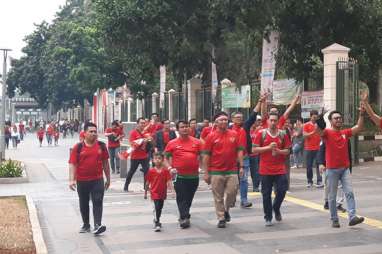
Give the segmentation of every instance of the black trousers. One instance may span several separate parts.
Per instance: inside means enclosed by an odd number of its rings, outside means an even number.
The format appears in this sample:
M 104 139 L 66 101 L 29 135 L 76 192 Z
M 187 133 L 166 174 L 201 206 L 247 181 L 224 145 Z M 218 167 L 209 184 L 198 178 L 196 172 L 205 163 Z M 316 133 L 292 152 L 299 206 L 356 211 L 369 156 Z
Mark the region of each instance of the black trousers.
M 263 203 L 264 215 L 265 220 L 272 220 L 272 209 L 276 213 L 280 213 L 280 208 L 285 196 L 288 187 L 288 183 L 287 174 L 281 175 L 262 175 L 261 178 Z M 275 186 L 275 197 L 272 205 L 272 197 L 271 197 L 273 186 Z
M 154 204 L 154 219 L 156 223 L 160 222 L 160 218 L 162 211 L 164 203 L 164 200 L 160 199 L 156 199 L 158 200 L 153 200 Z
M 191 179 L 177 178 L 175 184 L 174 182 L 174 186 L 176 193 L 176 200 L 179 212 L 180 218 L 181 220 L 190 218 L 190 210 L 194 196 L 199 184 L 199 179 Z
M 148 171 L 149 167 L 149 158 L 145 159 L 131 159 L 130 162 L 130 168 L 127 174 L 125 183 L 124 188 L 124 190 L 128 190 L 128 187 L 130 183 L 132 178 L 136 171 L 139 165 L 141 165 L 144 174 L 145 176 Z M 144 182 L 144 187 L 145 185 L 145 180 Z
M 104 186 L 104 182 L 103 178 L 98 180 L 86 181 L 77 181 L 77 190 L 79 198 L 79 202 L 82 219 L 84 224 L 89 224 L 89 201 L 91 197 L 93 207 L 93 211 L 94 225 L 101 225 L 103 208 Z

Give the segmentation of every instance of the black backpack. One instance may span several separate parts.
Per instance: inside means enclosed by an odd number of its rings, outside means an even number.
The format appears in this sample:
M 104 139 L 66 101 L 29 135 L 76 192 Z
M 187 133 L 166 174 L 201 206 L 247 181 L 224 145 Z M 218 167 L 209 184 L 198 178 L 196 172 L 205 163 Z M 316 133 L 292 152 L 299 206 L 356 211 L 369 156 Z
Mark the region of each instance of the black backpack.
M 79 163 L 80 158 L 80 154 L 84 144 L 84 142 L 81 142 L 77 144 L 77 163 Z M 101 141 L 97 141 L 99 146 L 101 147 L 102 151 L 107 151 L 107 148 L 105 143 Z

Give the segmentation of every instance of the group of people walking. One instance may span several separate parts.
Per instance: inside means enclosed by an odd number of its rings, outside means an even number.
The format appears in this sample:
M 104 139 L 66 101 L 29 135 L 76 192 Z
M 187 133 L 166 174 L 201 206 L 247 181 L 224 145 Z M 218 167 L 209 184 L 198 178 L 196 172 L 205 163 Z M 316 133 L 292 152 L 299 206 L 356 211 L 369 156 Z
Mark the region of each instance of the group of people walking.
M 89 216 L 89 199 L 92 197 L 95 229 L 94 234 L 105 232 L 106 227 L 101 225 L 103 192 L 110 186 L 110 174 L 109 157 L 112 172 L 119 172 L 119 159 L 131 159 L 123 191 L 129 191 L 130 181 L 140 165 L 144 175 L 144 187 L 148 186 L 154 206 L 154 231 L 161 231 L 160 218 L 168 188 L 174 187 L 179 214 L 179 224 L 181 228 L 191 227 L 191 218 L 190 209 L 199 184 L 199 175 L 203 172 L 203 180 L 210 185 L 214 201 L 218 228 L 224 228 L 231 219 L 230 208 L 235 206 L 237 193 L 240 190 L 240 204 L 242 208 L 248 208 L 252 206 L 247 197 L 248 187 L 248 175 L 252 174 L 254 192 L 261 189 L 264 214 L 265 226 L 273 226 L 273 220 L 282 221 L 281 207 L 290 183 L 289 155 L 292 151 L 295 166 L 301 166 L 302 160 L 294 153 L 301 152 L 295 146 L 303 141 L 306 158 L 308 188 L 313 187 L 313 165 L 314 160 L 321 168 L 316 167 L 317 187 L 325 186 L 325 208 L 329 208 L 332 227 L 336 228 L 340 227 L 337 212 L 338 207 L 337 198 L 338 187 L 340 182 L 346 200 L 350 227 L 363 222 L 364 218 L 356 215 L 355 200 L 351 182 L 351 159 L 349 155 L 349 139 L 359 133 L 363 128 L 364 114 L 368 113 L 371 119 L 382 128 L 382 119 L 373 112 L 368 102 L 367 94 L 362 95 L 357 125 L 351 128 L 343 129 L 343 114 L 337 110 L 329 112 L 325 121 L 323 114 L 316 111 L 310 112 L 310 121 L 303 125 L 300 120 L 298 133 L 290 127 L 289 116 L 299 101 L 299 95 L 295 98 L 281 117 L 276 107 L 268 111 L 267 94 L 263 94 L 248 119 L 244 121 L 242 112 L 231 113 L 231 126 L 227 112 L 219 112 L 214 117 L 212 126 L 205 124 L 203 129 L 197 129 L 195 120 L 178 122 L 174 131 L 167 120 L 160 122 L 158 114 L 153 114 L 151 119 L 138 118 L 136 127 L 129 135 L 130 149 L 119 154 L 120 141 L 124 138 L 123 128 L 118 121 L 113 122 L 112 127 L 106 130 L 105 134 L 108 138 L 108 145 L 97 140 L 97 126 L 92 123 L 85 124 L 83 141 L 75 145 L 70 156 L 70 189 L 77 187 L 83 224 L 80 232 L 90 231 Z M 275 194 L 272 202 L 272 190 Z M 295 137 L 302 137 L 295 142 Z M 103 174 L 107 175 L 105 183 Z M 321 173 L 325 176 L 322 180 Z

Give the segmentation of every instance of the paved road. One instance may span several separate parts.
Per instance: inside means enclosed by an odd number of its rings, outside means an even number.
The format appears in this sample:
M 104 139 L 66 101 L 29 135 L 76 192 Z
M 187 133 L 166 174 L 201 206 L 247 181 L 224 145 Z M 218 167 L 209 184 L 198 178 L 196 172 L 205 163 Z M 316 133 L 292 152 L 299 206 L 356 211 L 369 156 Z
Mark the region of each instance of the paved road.
M 177 223 L 177 209 L 174 199 L 166 200 L 162 218 L 164 230 L 160 233 L 152 232 L 152 209 L 150 201 L 142 198 L 142 176 L 139 172 L 133 179 L 134 193 L 122 193 L 123 180 L 114 175 L 112 181 L 112 189 L 105 194 L 104 222 L 108 228 L 104 236 L 96 237 L 90 234 L 77 234 L 81 222 L 76 193 L 68 190 L 67 183 L 67 164 L 69 147 L 75 143 L 78 138 L 60 140 L 60 146 L 38 148 L 36 136 L 29 135 L 17 150 L 9 149 L 6 156 L 25 161 L 29 170 L 30 184 L 0 185 L 0 195 L 30 194 L 35 202 L 49 253 L 126 253 L 130 254 L 141 253 L 177 254 L 186 253 L 232 254 L 241 253 L 291 253 L 295 254 L 316 253 L 355 253 L 360 254 L 369 253 L 382 253 L 382 174 L 380 162 L 362 164 L 354 170 L 353 181 L 359 214 L 368 217 L 365 224 L 351 228 L 347 226 L 346 213 L 341 218 L 341 229 L 331 229 L 328 213 L 322 209 L 322 189 L 305 189 L 305 172 L 300 169 L 292 172 L 292 187 L 282 208 L 283 221 L 268 228 L 264 227 L 261 198 L 257 193 L 250 193 L 250 200 L 256 205 L 251 209 L 233 208 L 232 213 L 232 221 L 225 230 L 216 228 L 216 221 L 211 193 L 206 186 L 202 183 L 194 201 L 192 212 L 192 227 L 186 230 L 179 229 Z

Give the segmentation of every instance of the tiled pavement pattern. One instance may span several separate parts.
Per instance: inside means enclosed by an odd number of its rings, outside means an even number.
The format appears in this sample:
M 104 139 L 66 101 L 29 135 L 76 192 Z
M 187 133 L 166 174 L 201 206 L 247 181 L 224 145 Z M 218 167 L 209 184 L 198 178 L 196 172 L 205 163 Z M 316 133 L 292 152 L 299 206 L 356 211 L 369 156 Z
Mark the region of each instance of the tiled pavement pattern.
M 192 212 L 192 227 L 185 230 L 180 229 L 177 223 L 177 210 L 174 198 L 165 202 L 162 218 L 163 228 L 162 232 L 156 234 L 152 229 L 152 208 L 150 200 L 144 200 L 142 196 L 141 172 L 134 177 L 133 193 L 122 193 L 123 179 L 113 176 L 112 189 L 105 194 L 104 221 L 108 228 L 104 236 L 96 237 L 90 234 L 77 234 L 81 222 L 76 193 L 67 189 L 67 150 L 76 140 L 64 139 L 59 147 L 49 147 L 38 148 L 35 138 L 29 136 L 17 151 L 9 150 L 7 155 L 27 162 L 31 183 L 25 184 L 0 186 L 0 195 L 11 195 L 25 193 L 30 194 L 35 201 L 44 235 L 50 253 L 125 253 L 132 254 L 139 253 L 172 254 L 193 253 L 200 254 L 273 253 L 314 254 L 329 253 L 355 253 L 359 254 L 372 253 L 382 253 L 382 180 L 381 163 L 375 162 L 361 165 L 354 170 L 353 182 L 359 214 L 372 219 L 369 223 L 351 228 L 347 226 L 347 219 L 341 218 L 341 229 L 330 228 L 329 214 L 322 210 L 322 189 L 305 189 L 305 172 L 301 169 L 292 171 L 292 188 L 289 194 L 290 201 L 286 201 L 282 206 L 283 221 L 267 228 L 264 225 L 261 198 L 257 193 L 250 193 L 250 200 L 254 202 L 254 207 L 250 209 L 233 208 L 231 212 L 232 220 L 225 229 L 217 229 L 212 196 L 206 185 L 201 183 L 200 190 L 195 197 Z

